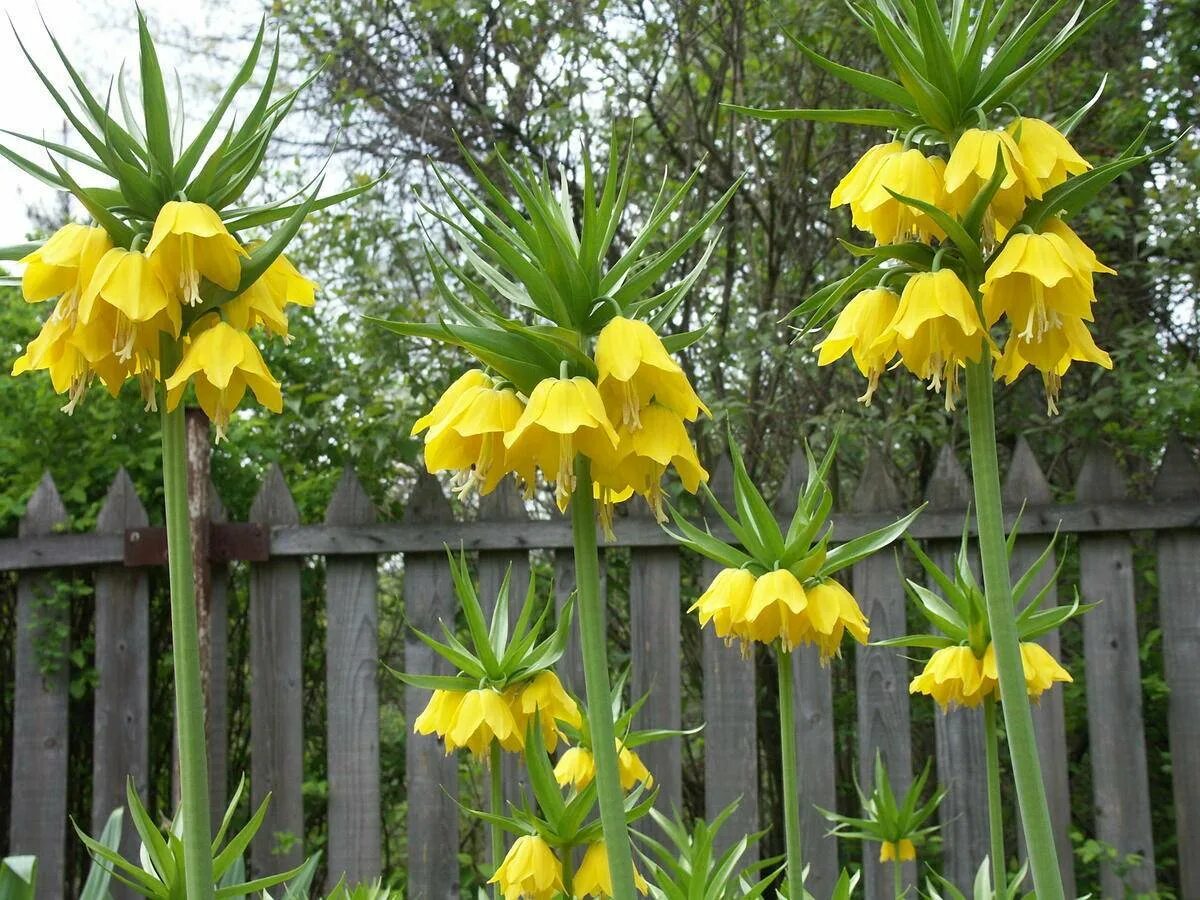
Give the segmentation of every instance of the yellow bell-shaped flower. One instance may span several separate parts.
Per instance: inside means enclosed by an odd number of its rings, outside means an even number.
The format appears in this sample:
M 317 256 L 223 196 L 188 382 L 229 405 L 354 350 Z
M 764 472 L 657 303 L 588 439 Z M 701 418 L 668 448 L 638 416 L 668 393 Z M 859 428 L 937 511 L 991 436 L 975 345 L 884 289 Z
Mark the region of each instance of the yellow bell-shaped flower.
M 1007 131 L 1015 140 L 1021 152 L 1027 170 L 1037 179 L 1042 190 L 1046 191 L 1066 181 L 1069 176 L 1081 174 L 1093 168 L 1075 149 L 1066 137 L 1050 124 L 1040 119 L 1028 117 L 1019 117 L 1009 124 Z
M 142 253 L 115 247 L 105 253 L 98 263 L 79 301 L 76 316 L 80 325 L 91 326 L 100 321 L 109 322 L 107 306 L 117 314 L 112 316 L 111 343 L 113 352 L 121 362 L 131 359 L 138 348 L 156 348 L 158 331 L 165 332 L 175 336 L 179 334 L 182 316 L 179 304 L 169 293 L 157 263 Z
M 1110 370 L 1114 366 L 1109 354 L 1097 346 L 1086 324 L 1080 318 L 1061 316 L 1054 328 L 1048 331 L 1037 341 L 1028 341 L 1017 335 L 1011 335 L 1004 345 L 1003 353 L 994 370 L 994 378 L 1012 384 L 1027 366 L 1032 365 L 1041 373 L 1047 401 L 1047 411 L 1051 416 L 1058 412 L 1057 402 L 1061 389 L 1062 378 L 1073 362 L 1089 362 Z
M 198 402 L 215 426 L 218 441 L 224 437 L 231 412 L 238 407 L 248 386 L 260 404 L 276 413 L 282 412 L 282 396 L 279 382 L 272 377 L 258 348 L 248 335 L 211 316 L 207 316 L 193 329 L 179 365 L 166 381 L 168 410 L 173 410 L 178 404 L 189 381 L 193 382 Z
M 462 395 L 472 388 L 493 386 L 493 379 L 483 371 L 478 369 L 471 369 L 464 373 L 450 385 L 435 404 L 431 411 L 417 420 L 409 433 L 414 436 L 431 427 L 444 421 Z
M 960 138 L 953 148 L 945 170 L 945 185 L 948 206 L 958 214 L 964 212 L 994 173 L 998 154 L 1003 161 L 1005 174 L 991 205 L 999 234 L 1003 236 L 1019 219 L 1024 210 L 1027 198 L 1041 199 L 1043 191 L 1040 182 L 1027 167 L 1020 148 L 1009 132 L 977 129 L 968 129 Z
M 896 314 L 876 343 L 882 345 L 893 340 L 905 367 L 919 378 L 930 381 L 932 390 L 941 390 L 944 382 L 947 409 L 953 409 L 957 390 L 957 370 L 968 361 L 977 360 L 982 355 L 988 337 L 968 290 L 951 270 L 943 269 L 938 271 L 913 275 L 904 288 Z
M 909 690 L 911 694 L 925 694 L 931 696 L 944 711 L 956 706 L 967 707 L 977 707 L 994 687 L 994 682 L 984 676 L 982 661 L 976 657 L 969 646 L 953 646 L 940 649 L 933 653 L 921 673 L 912 679 Z
M 414 722 L 414 733 L 421 735 L 436 735 L 442 739 L 454 726 L 458 709 L 461 705 L 466 692 L 441 689 L 435 689 L 427 705 Z
M 635 431 L 643 427 L 640 418 L 642 410 L 653 400 L 689 421 L 694 421 L 701 412 L 708 415 L 709 411 L 695 392 L 682 369 L 670 355 L 653 329 L 645 322 L 616 316 L 604 326 L 597 337 L 595 359 L 598 372 L 598 386 L 610 418 L 615 423 Z
M 641 783 L 646 789 L 652 788 L 655 780 L 638 754 L 634 751 L 625 747 L 624 743 L 619 738 L 616 742 L 618 754 L 618 768 L 620 782 L 623 790 L 630 791 L 636 784 Z
M 112 396 L 117 395 L 126 376 L 127 366 L 118 362 L 111 352 L 111 336 L 104 337 L 105 355 L 96 366 L 92 365 L 78 343 L 78 329 L 67 316 L 55 313 L 47 319 L 36 337 L 29 342 L 24 353 L 14 361 L 11 374 L 15 376 L 30 371 L 48 371 L 54 391 L 59 394 L 68 393 L 68 401 L 62 408 L 63 412 L 72 413 L 82 399 L 94 376 L 98 375 Z M 65 295 L 59 300 L 59 308 L 69 300 Z
M 1010 236 L 1002 250 L 988 268 L 981 290 L 985 321 L 990 327 L 1004 315 L 1012 324 L 1014 334 L 1029 342 L 1037 342 L 1048 331 L 1057 327 L 1061 316 L 1091 320 L 1095 295 L 1090 268 L 1062 238 L 1052 233 L 1018 233 Z
M 509 464 L 509 454 L 504 445 L 504 436 L 516 426 L 525 408 L 513 389 L 496 387 L 489 377 L 486 383 L 465 389 L 457 395 L 457 401 L 429 430 L 426 436 L 425 461 L 428 472 L 457 471 L 455 485 L 462 498 L 475 489 L 482 494 L 491 493 L 509 471 L 514 471 L 529 485 L 534 484 L 535 472 L 533 465 L 528 463 L 519 470 Z
M 554 776 L 560 787 L 572 786 L 578 791 L 583 791 L 595 778 L 595 762 L 591 751 L 582 747 L 576 746 L 568 749 L 561 755 L 554 768 Z
M 186 201 L 168 201 L 160 210 L 146 248 L 146 254 L 157 257 L 173 283 L 178 286 L 180 302 L 189 306 L 198 304 L 201 300 L 199 289 L 201 276 L 231 292 L 237 289 L 241 278 L 241 259 L 249 254 L 229 232 L 217 212 L 205 204 Z
M 879 859 L 881 863 L 897 860 L 903 862 L 916 860 L 916 849 L 911 839 L 903 838 L 897 842 L 883 841 L 881 845 Z
M 878 385 L 879 378 L 897 352 L 894 334 L 885 331 L 897 312 L 900 298 L 896 293 L 885 288 L 875 288 L 860 292 L 848 302 L 839 315 L 828 335 L 818 346 L 818 365 L 828 365 L 840 358 L 849 350 L 859 370 L 868 380 L 867 390 L 858 400 L 869 405 Z
M 789 651 L 800 642 L 804 627 L 801 617 L 807 608 L 808 602 L 805 590 L 793 573 L 786 569 L 778 569 L 757 577 L 741 623 L 735 623 L 735 629 L 743 639 L 769 643 L 777 639 L 781 641 L 785 649 Z
M 729 644 L 733 639 L 741 636 L 738 631 L 738 625 L 744 620 L 756 579 L 753 574 L 744 569 L 727 569 L 720 571 L 707 589 L 687 611 L 697 613 L 702 628 L 712 623 L 715 634 Z
M 71 314 L 100 260 L 114 246 L 104 228 L 69 223 L 57 230 L 41 247 L 19 260 L 25 267 L 22 277 L 22 293 L 26 302 L 38 302 L 64 295 L 71 295 L 75 303 L 69 304 Z
M 871 191 L 880 168 L 886 160 L 905 151 L 903 145 L 899 140 L 875 145 L 866 151 L 832 191 L 830 202 L 830 209 L 846 205 L 850 206 L 854 226 L 865 231 L 870 231 L 870 220 L 862 206 L 862 201 Z
M 528 721 L 538 715 L 544 743 L 548 751 L 553 752 L 557 746 L 559 735 L 556 722 L 561 721 L 578 728 L 582 722 L 580 711 L 574 699 L 566 692 L 556 674 L 550 670 L 544 670 L 522 685 L 515 706 L 514 714 L 523 732 Z
M 939 207 L 943 206 L 945 162 L 936 157 L 927 157 L 916 148 L 885 155 L 872 176 L 870 187 L 857 203 L 857 215 L 879 244 L 890 244 L 910 240 L 928 242 L 933 239 L 944 239 L 945 233 L 927 214 L 896 199 L 892 192 Z
M 615 454 L 609 458 L 596 458 L 592 474 L 597 482 L 614 491 L 630 489 L 644 497 L 659 522 L 666 522 L 661 481 L 667 468 L 673 465 L 685 488 L 691 493 L 698 491 L 701 482 L 708 482 L 708 473 L 701 464 L 680 416 L 672 410 L 653 402 L 641 410 L 641 427 L 635 431 L 624 425 L 619 432 L 620 440 Z
M 497 884 L 505 900 L 553 900 L 564 888 L 562 878 L 562 866 L 551 847 L 540 837 L 535 835 L 523 835 L 516 839 L 488 884 Z
M 596 385 L 584 377 L 577 376 L 572 378 L 547 378 L 535 387 L 518 422 L 504 439 L 508 462 L 516 471 L 528 471 L 535 465 L 540 467 L 545 475 L 555 481 L 558 506 L 564 512 L 576 485 L 574 466 L 576 454 L 580 453 L 602 464 L 611 459 L 619 444 L 619 438 L 608 417 Z
M 524 734 L 512 712 L 512 697 L 491 688 L 481 688 L 465 692 L 455 711 L 453 725 L 443 734 L 447 754 L 463 747 L 480 759 L 488 756 L 493 740 L 499 743 L 502 748 L 510 752 L 520 752 L 524 746 Z
M 847 630 L 858 643 L 866 644 L 869 638 L 869 625 L 856 600 L 840 583 L 833 579 L 808 586 L 805 591 L 807 603 L 803 614 L 800 618 L 801 626 L 797 643 L 817 645 L 823 663 L 839 652 L 843 636 Z
M 573 880 L 573 896 L 581 898 L 591 897 L 600 898 L 609 898 L 614 897 L 606 845 L 601 841 L 589 844 Z M 648 884 L 635 867 L 634 872 L 634 884 L 640 894 L 647 895 L 649 888 Z
M 242 293 L 222 306 L 222 315 L 233 327 L 247 331 L 260 324 L 276 335 L 289 339 L 289 324 L 285 309 L 292 304 L 311 308 L 315 303 L 316 283 L 303 276 L 283 254 L 277 257 L 264 274 Z M 249 244 L 248 249 L 253 250 L 257 244 Z
M 1095 253 L 1065 222 L 1057 218 L 1050 218 L 1042 226 L 1042 234 L 1054 234 L 1066 243 L 1076 268 L 1096 274 L 1118 275 L 1117 271 L 1101 263 Z
M 1036 700 L 1056 682 L 1072 682 L 1073 678 L 1044 647 L 1034 642 L 1021 642 L 1019 646 L 1028 696 Z M 999 677 L 995 656 L 994 644 L 989 643 L 982 661 L 982 672 L 984 677 L 994 685 L 998 685 Z

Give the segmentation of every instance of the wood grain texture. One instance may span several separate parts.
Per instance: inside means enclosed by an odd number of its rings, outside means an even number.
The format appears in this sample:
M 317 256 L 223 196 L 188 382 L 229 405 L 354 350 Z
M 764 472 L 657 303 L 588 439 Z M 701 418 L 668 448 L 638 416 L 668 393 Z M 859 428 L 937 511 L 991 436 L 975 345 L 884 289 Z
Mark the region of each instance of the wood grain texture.
M 830 896 L 839 876 L 837 838 L 829 834 L 830 824 L 818 809 L 836 810 L 836 758 L 835 754 L 831 672 L 829 666 L 821 663 L 819 651 L 815 647 L 803 646 L 792 652 L 794 710 L 798 764 L 798 787 L 801 797 L 801 844 L 809 873 L 804 885 L 816 897 Z M 787 523 L 796 510 L 798 494 L 804 488 L 807 477 L 807 461 L 802 447 L 796 447 L 775 503 L 776 514 Z
M 415 900 L 460 900 L 458 858 L 457 757 L 445 755 L 443 744 L 435 737 L 412 734 L 412 725 L 430 700 L 430 691 L 406 686 L 405 707 L 409 733 L 406 743 L 408 873 L 407 896 Z M 412 627 L 428 634 L 439 634 L 439 620 L 453 626 L 458 605 L 444 551 L 405 554 L 403 591 L 406 616 Z M 414 523 L 444 524 L 453 520 L 451 509 L 436 478 L 423 472 L 408 502 L 404 520 Z M 410 631 L 405 638 L 404 671 L 415 674 L 454 674 L 450 666 Z
M 1063 687 L 1054 687 L 1032 706 L 1035 734 L 1065 895 L 1076 897 L 1074 854 L 1070 835 L 1071 809 Z M 1003 489 L 1003 502 L 1008 509 L 1019 509 L 1021 504 L 1044 505 L 1052 501 L 1051 488 L 1025 438 L 1020 438 L 1015 448 L 1012 461 Z M 1026 536 L 1022 530 L 1015 543 L 1011 558 L 1013 583 L 1030 568 L 1045 549 L 1048 536 Z M 1057 606 L 1057 587 L 1051 583 L 1057 562 L 1052 552 L 1033 582 L 1033 596 L 1045 586 L 1050 585 L 1041 607 L 1046 610 Z M 1059 631 L 1055 631 L 1038 640 L 1056 659 L 1062 660 Z M 1023 831 L 1018 829 L 1019 848 L 1022 860 L 1027 858 Z
M 939 784 L 949 790 L 939 809 L 944 847 L 943 875 L 965 893 L 970 895 L 977 870 L 989 851 L 989 838 L 986 769 L 986 742 L 982 709 L 957 708 L 946 712 L 934 709 L 937 777 Z M 972 483 L 950 444 L 942 448 L 926 491 L 930 510 L 946 511 L 955 510 L 965 519 L 972 496 Z M 952 575 L 961 540 L 937 540 L 928 542 L 926 552 L 941 570 Z M 973 567 L 979 578 L 978 551 L 974 551 Z M 936 584 L 929 578 L 926 585 L 937 592 Z
M 1138 637 L 1135 613 L 1133 549 L 1129 535 L 1116 533 L 1080 536 L 1081 595 L 1085 601 L 1100 604 L 1083 617 L 1087 683 L 1087 702 L 1097 839 L 1114 846 L 1122 855 L 1139 854 L 1144 862 L 1126 874 L 1124 884 L 1110 865 L 1102 869 L 1102 895 L 1122 896 L 1126 886 L 1139 893 L 1154 890 L 1154 851 L 1151 831 L 1146 747 L 1144 735 Z M 1076 492 L 1084 500 L 1121 499 L 1125 494 L 1125 479 L 1111 451 L 1098 445 L 1089 451 L 1077 481 Z
M 54 900 L 63 896 L 64 858 L 67 818 L 68 694 L 69 674 L 67 632 L 69 611 L 60 603 L 47 603 L 54 597 L 54 580 L 50 574 L 27 574 L 18 578 L 13 713 L 18 726 L 14 728 L 12 772 L 13 779 L 9 854 L 35 854 L 38 859 L 37 900 Z M 66 523 L 68 516 L 55 484 L 47 471 L 31 496 L 17 530 L 21 537 L 47 534 Z
M 1158 584 L 1165 671 L 1169 689 L 1168 719 L 1180 874 L 1179 897 L 1200 897 L 1200 666 L 1200 591 L 1200 530 L 1167 532 L 1158 536 Z M 1155 499 L 1200 502 L 1200 475 L 1191 451 L 1177 440 L 1169 442 L 1153 491 Z
M 672 548 L 646 548 L 631 550 L 629 595 L 630 646 L 631 660 L 630 695 L 633 700 L 647 695 L 645 703 L 635 719 L 634 727 L 640 729 L 680 729 L 682 720 L 681 691 L 681 609 L 679 550 Z M 669 818 L 682 809 L 681 738 L 670 738 L 640 747 L 638 753 L 655 779 L 659 792 L 655 807 Z M 653 822 L 646 821 L 647 833 L 659 841 L 665 837 Z
M 371 881 L 380 876 L 382 867 L 379 725 L 377 575 L 378 562 L 375 556 L 329 558 L 326 568 L 326 605 L 327 623 L 326 652 L 328 803 L 328 886 L 330 890 L 342 875 L 350 884 Z M 327 510 L 326 523 L 350 525 L 377 521 L 375 508 L 352 469 L 345 469 Z
M 126 807 L 126 780 L 131 777 L 139 796 L 146 797 L 148 784 L 149 670 L 149 613 L 147 573 L 118 566 L 107 566 L 96 570 L 94 578 L 95 619 L 94 626 L 96 685 L 93 701 L 92 801 L 91 834 L 99 834 L 113 809 Z M 121 467 L 113 481 L 97 519 L 96 530 L 103 533 L 123 533 L 125 529 L 148 525 L 148 516 L 125 469 Z M 128 859 L 135 859 L 141 842 L 127 814 L 119 851 Z M 135 896 L 128 888 L 114 884 L 113 896 L 121 900 Z
M 256 808 L 269 792 L 273 796 L 265 819 L 251 847 L 251 868 L 256 877 L 298 866 L 303 859 L 303 700 L 302 693 L 301 572 L 299 560 L 275 560 L 250 566 L 251 686 L 251 799 Z M 250 521 L 267 524 L 297 524 L 298 511 L 276 463 L 268 471 L 250 510 Z
M 705 815 L 710 821 L 729 804 L 740 799 L 739 805 L 718 835 L 717 846 L 723 849 L 747 834 L 759 830 L 758 785 L 757 703 L 754 656 L 741 654 L 738 645 L 728 646 L 708 628 L 703 631 L 702 655 L 705 774 Z M 732 467 L 727 455 L 713 469 L 710 486 L 717 499 L 729 509 L 732 505 Z M 719 564 L 704 560 L 701 590 L 705 590 L 722 568 Z M 748 858 L 758 859 L 757 844 L 748 849 Z M 711 511 L 706 517 L 714 521 L 717 515 Z
M 858 769 L 860 782 L 866 791 L 872 790 L 874 763 L 877 751 L 882 757 L 893 789 L 898 796 L 907 791 L 912 781 L 912 758 L 908 685 L 909 673 L 906 658 L 897 647 L 855 647 L 858 720 Z M 906 597 L 896 571 L 895 560 L 889 553 L 879 553 L 853 566 L 853 593 L 870 622 L 872 641 L 899 636 L 906 633 Z M 854 510 L 890 510 L 897 513 L 904 504 L 880 453 L 871 452 L 852 502 Z M 864 896 L 873 900 L 889 900 L 892 896 L 892 872 L 879 863 L 877 854 L 869 849 L 864 855 Z M 909 864 L 904 867 L 904 885 L 915 884 L 915 866 Z

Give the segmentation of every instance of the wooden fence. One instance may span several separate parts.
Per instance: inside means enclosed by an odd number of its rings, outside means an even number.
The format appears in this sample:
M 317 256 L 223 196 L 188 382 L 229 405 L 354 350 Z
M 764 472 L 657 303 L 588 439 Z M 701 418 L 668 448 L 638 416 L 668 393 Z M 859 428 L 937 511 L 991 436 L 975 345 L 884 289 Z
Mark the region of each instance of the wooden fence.
M 380 874 L 381 834 L 376 572 L 380 557 L 403 553 L 405 607 L 413 626 L 431 633 L 456 610 L 442 544 L 463 544 L 477 555 L 483 597 L 491 596 L 510 563 L 516 585 L 528 578 L 531 549 L 552 553 L 560 603 L 574 586 L 569 525 L 564 519 L 530 521 L 516 494 L 503 489 L 485 500 L 477 521 L 457 523 L 436 479 L 420 479 L 401 522 L 381 524 L 354 473 L 345 472 L 321 524 L 302 525 L 281 472 L 271 469 L 235 542 L 250 558 L 251 786 L 254 802 L 273 792 L 271 811 L 250 856 L 253 870 L 274 869 L 301 859 L 299 844 L 272 858 L 279 833 L 302 835 L 301 567 L 306 556 L 325 557 L 327 618 L 328 871 L 364 879 Z M 1100 605 L 1083 618 L 1085 658 L 1066 660 L 1074 672 L 1086 672 L 1092 796 L 1098 838 L 1145 861 L 1125 877 L 1137 892 L 1154 888 L 1154 861 L 1135 611 L 1132 532 L 1153 532 L 1166 674 L 1170 687 L 1169 726 L 1182 897 L 1200 897 L 1200 556 L 1200 478 L 1188 447 L 1168 446 L 1150 498 L 1130 499 L 1113 454 L 1097 446 L 1085 459 L 1072 504 L 1054 505 L 1046 479 L 1025 443 L 1017 446 L 1004 488 L 1010 514 L 1027 502 L 1013 566 L 1028 566 L 1057 526 L 1078 538 L 1082 596 Z M 95 589 L 94 826 L 123 799 L 126 774 L 144 787 L 147 770 L 148 638 L 146 570 L 125 563 L 155 561 L 153 529 L 126 473 L 117 473 L 93 534 L 54 534 L 68 515 L 48 475 L 32 496 L 17 539 L 0 540 L 0 570 L 19 570 L 10 852 L 35 852 L 40 860 L 40 897 L 62 896 L 68 730 L 90 727 L 68 719 L 68 675 L 40 664 L 38 652 L 63 609 L 39 603 L 53 568 L 90 569 Z M 631 692 L 650 694 L 639 723 L 643 728 L 681 725 L 681 616 L 694 597 L 681 595 L 680 553 L 649 517 L 633 516 L 618 520 L 616 547 L 629 548 Z M 744 800 L 727 828 L 732 837 L 759 826 L 754 663 L 705 633 L 702 659 L 706 811 L 710 816 L 740 795 Z M 408 883 L 412 898 L 459 898 L 457 767 L 432 738 L 407 739 Z M 797 725 L 811 891 L 826 898 L 837 871 L 837 845 L 813 806 L 835 806 L 832 680 L 812 652 L 798 653 Z M 935 715 L 938 776 L 952 789 L 941 811 L 949 876 L 966 886 L 987 849 L 981 716 L 977 709 Z M 895 649 L 846 647 L 856 666 L 858 769 L 868 779 L 877 749 L 900 791 L 924 761 L 912 759 L 908 658 Z M 1071 807 L 1062 690 L 1056 687 L 1036 709 L 1038 737 L 1067 890 L 1074 891 L 1074 873 L 1068 830 Z M 926 491 L 930 504 L 911 530 L 943 564 L 954 554 L 970 492 L 967 474 L 947 448 Z M 218 559 L 210 569 L 208 641 L 212 649 L 214 807 L 224 802 L 227 566 Z M 855 566 L 850 578 L 877 639 L 905 630 L 905 596 L 889 551 Z M 847 511 L 835 517 L 837 541 L 876 528 L 904 506 L 881 457 L 872 456 Z M 681 805 L 681 745 L 676 739 L 646 747 L 644 757 L 660 784 L 662 808 Z M 404 664 L 412 672 L 445 672 L 428 648 L 410 634 Z M 866 896 L 890 897 L 890 879 L 866 853 Z M 563 662 L 564 680 L 582 690 L 580 659 L 574 647 Z M 425 691 L 407 689 L 404 710 L 410 723 L 428 699 Z M 792 496 L 804 464 L 798 453 L 780 497 Z M 1123 895 L 1115 872 L 1104 873 L 1103 896 Z M 713 475 L 718 497 L 731 488 L 727 465 Z

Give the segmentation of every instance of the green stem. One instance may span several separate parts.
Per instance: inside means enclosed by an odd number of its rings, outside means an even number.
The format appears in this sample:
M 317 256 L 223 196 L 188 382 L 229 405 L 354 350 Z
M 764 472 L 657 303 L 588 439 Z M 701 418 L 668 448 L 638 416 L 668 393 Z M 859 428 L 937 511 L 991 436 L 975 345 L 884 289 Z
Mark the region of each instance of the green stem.
M 901 900 L 905 896 L 906 890 L 903 877 L 903 865 L 900 857 L 899 848 L 897 845 L 896 856 L 892 863 L 893 879 L 893 888 L 895 900 Z
M 575 461 L 576 488 L 571 497 L 577 608 L 580 632 L 589 726 L 596 771 L 596 782 L 602 828 L 614 891 L 614 900 L 634 900 L 635 895 L 632 858 L 624 807 L 624 795 L 620 785 L 615 731 L 612 710 L 603 601 L 600 595 L 598 549 L 596 533 L 595 506 L 589 460 L 580 454 Z
M 782 785 L 785 831 L 787 896 L 793 900 L 803 900 L 804 894 L 799 790 L 797 782 L 797 756 L 793 696 L 793 669 L 791 663 L 791 653 L 778 646 L 777 653 L 778 690 L 780 734 L 782 761 Z
M 1004 845 L 1003 818 L 999 758 L 999 741 L 997 723 L 997 704 L 994 697 L 989 696 L 984 699 L 984 711 L 987 771 L 987 788 L 990 846 L 994 891 L 996 896 L 1003 896 L 1007 886 L 1006 861 Z
M 574 893 L 573 885 L 574 865 L 573 857 L 574 849 L 574 845 L 567 844 L 561 848 L 562 870 L 562 879 L 565 898 L 572 898 Z
M 490 748 L 489 759 L 490 812 L 494 815 L 502 815 L 504 806 L 502 768 L 502 749 L 498 741 L 493 740 Z M 493 876 L 500 866 L 504 855 L 503 831 L 494 821 L 490 826 L 490 849 Z M 500 898 L 500 889 L 498 884 L 495 889 L 495 897 Z
M 161 402 L 161 440 L 171 608 L 172 644 L 178 739 L 180 794 L 185 826 L 182 837 L 185 868 L 185 893 L 189 900 L 209 900 L 214 894 L 211 847 L 212 834 L 210 821 L 204 699 L 202 685 L 193 571 L 188 521 L 185 418 L 182 404 L 169 413 L 164 396 Z M 161 365 L 164 376 L 173 371 L 178 359 L 178 350 L 174 341 L 164 338 L 162 342 Z
M 967 365 L 967 387 L 972 473 L 990 633 L 996 659 L 1010 757 L 1035 890 L 1040 900 L 1063 900 L 1063 891 L 1025 681 L 1012 595 L 1003 518 L 993 405 L 993 381 L 990 355 L 985 353 L 981 360 Z

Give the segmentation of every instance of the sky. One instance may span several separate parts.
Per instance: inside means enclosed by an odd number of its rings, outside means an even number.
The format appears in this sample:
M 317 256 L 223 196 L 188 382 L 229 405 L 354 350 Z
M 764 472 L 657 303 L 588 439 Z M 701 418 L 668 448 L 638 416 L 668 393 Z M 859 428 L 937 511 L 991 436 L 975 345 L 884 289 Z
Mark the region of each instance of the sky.
M 76 67 L 80 69 L 95 94 L 104 95 L 122 60 L 136 72 L 137 52 L 135 5 L 130 0 L 1 0 L 0 12 L 10 19 L 33 56 L 61 90 L 67 81 L 39 18 L 39 12 Z M 178 46 L 186 33 L 188 41 L 205 44 L 248 32 L 257 22 L 262 10 L 258 3 L 230 3 L 226 0 L 140 0 L 155 35 L 164 71 L 178 67 L 186 94 L 190 86 L 207 85 L 211 67 L 201 56 L 191 56 Z M 61 141 L 64 118 L 24 58 L 12 29 L 0 24 L 0 85 L 4 86 L 0 104 L 0 128 Z M 50 208 L 55 202 L 55 191 L 0 158 L 0 246 L 24 241 L 30 225 L 26 210 L 32 204 Z M 7 136 L 0 136 L 6 145 L 40 164 L 45 164 L 45 151 Z

